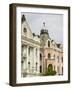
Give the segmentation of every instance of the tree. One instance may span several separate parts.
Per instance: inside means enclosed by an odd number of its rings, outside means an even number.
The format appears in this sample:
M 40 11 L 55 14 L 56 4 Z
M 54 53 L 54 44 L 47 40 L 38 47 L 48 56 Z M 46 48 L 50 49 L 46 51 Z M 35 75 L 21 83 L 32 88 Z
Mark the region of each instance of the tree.
M 54 68 L 53 67 L 52 64 L 49 64 L 46 72 L 45 75 L 46 76 L 56 75 L 56 71 L 52 69 Z

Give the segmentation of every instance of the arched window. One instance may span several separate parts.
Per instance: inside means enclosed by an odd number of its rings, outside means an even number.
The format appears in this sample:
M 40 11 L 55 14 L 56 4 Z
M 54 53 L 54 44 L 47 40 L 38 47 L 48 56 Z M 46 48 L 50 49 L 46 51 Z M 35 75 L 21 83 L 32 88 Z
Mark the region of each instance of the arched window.
M 52 58 L 51 57 L 50 53 L 48 53 L 48 59 Z
M 50 47 L 50 41 L 48 41 L 48 47 Z
M 40 60 L 42 60 L 42 54 L 40 52 Z
M 40 73 L 42 73 L 42 66 L 40 64 Z

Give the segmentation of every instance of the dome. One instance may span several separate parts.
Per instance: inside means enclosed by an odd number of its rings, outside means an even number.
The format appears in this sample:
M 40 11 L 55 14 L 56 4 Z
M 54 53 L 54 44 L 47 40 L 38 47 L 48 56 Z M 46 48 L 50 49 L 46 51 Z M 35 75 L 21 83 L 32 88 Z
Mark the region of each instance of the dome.
M 41 33 L 39 34 L 48 34 L 48 30 L 44 29 L 41 29 Z
M 40 36 L 41 34 L 45 34 L 49 36 L 47 37 L 50 38 L 49 35 L 47 28 L 46 30 L 45 22 L 43 22 L 43 27 L 40 32 Z

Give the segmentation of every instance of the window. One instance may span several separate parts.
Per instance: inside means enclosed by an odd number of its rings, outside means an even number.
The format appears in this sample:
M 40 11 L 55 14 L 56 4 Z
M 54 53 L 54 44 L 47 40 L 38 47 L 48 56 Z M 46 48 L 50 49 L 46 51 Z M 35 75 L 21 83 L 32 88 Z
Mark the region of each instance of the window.
M 62 68 L 62 76 L 63 74 L 63 66 Z
M 27 30 L 24 26 L 23 32 L 26 33 L 27 33 Z
M 28 69 L 30 69 L 30 62 L 28 62 Z
M 42 60 L 42 54 L 40 54 L 40 60 Z
M 36 61 L 36 72 L 37 70 L 38 63 Z
M 23 64 L 24 62 L 22 59 L 21 63 Z
M 40 64 L 40 73 L 42 73 L 42 66 Z
M 50 47 L 50 41 L 48 41 L 48 47 Z
M 21 68 L 23 71 L 23 66 L 24 62 L 22 59 L 21 64 Z
M 63 64 L 63 57 L 61 59 Z
M 48 53 L 48 57 L 50 60 L 51 57 L 50 53 Z

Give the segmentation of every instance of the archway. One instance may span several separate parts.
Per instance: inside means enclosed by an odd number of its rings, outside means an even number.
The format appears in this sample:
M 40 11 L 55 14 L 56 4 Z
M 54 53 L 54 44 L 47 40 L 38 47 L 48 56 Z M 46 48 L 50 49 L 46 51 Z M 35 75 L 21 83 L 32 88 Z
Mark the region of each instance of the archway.
M 48 67 L 48 71 L 53 71 L 53 67 L 52 64 L 49 64 Z

